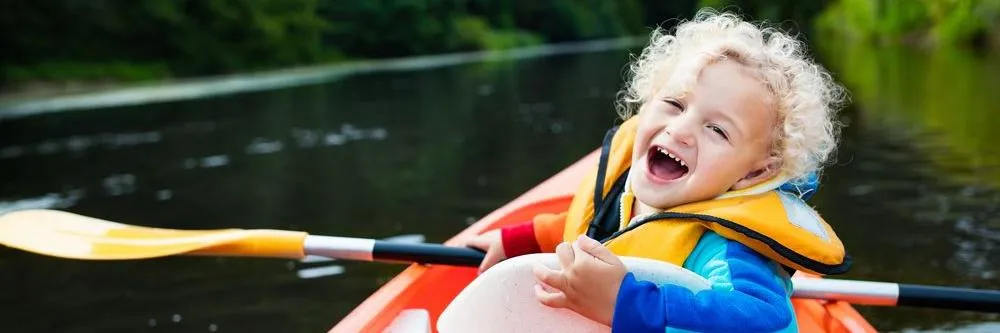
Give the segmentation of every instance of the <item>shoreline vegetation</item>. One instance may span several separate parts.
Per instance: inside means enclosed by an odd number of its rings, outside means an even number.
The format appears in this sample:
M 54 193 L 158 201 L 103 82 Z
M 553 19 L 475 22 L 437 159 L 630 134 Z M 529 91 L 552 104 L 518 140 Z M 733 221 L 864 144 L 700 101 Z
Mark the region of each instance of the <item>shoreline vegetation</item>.
M 539 45 L 616 38 L 641 34 L 647 17 L 674 17 L 693 10 L 693 4 L 659 4 L 653 0 L 630 0 L 611 2 L 596 0 L 557 0 L 542 2 L 519 2 L 511 0 L 405 0 L 381 2 L 358 1 L 282 0 L 141 0 L 124 2 L 108 0 L 77 1 L 65 0 L 49 2 L 13 2 L 0 11 L 0 36 L 12 46 L 0 74 L 0 95 L 5 97 L 46 95 L 60 91 L 79 91 L 94 87 L 178 80 L 310 66 L 439 54 L 506 50 Z
M 224 75 L 174 79 L 166 79 L 145 83 L 123 83 L 93 86 L 82 83 L 75 92 L 67 89 L 27 93 L 35 95 L 21 95 L 13 94 L 7 97 L 0 94 L 0 119 L 21 117 L 49 112 L 121 106 L 197 98 L 241 92 L 257 91 L 333 81 L 348 75 L 380 71 L 397 71 L 416 70 L 486 61 L 498 61 L 564 54 L 613 50 L 620 50 L 642 45 L 646 40 L 645 36 L 630 37 L 550 44 L 505 50 L 468 52 L 383 59 L 361 60 Z
M 870 0 L 839 0 L 831 2 L 814 20 L 814 25 L 823 38 L 833 38 L 858 43 L 881 45 L 899 44 L 923 49 L 940 48 L 953 48 L 992 51 L 1000 50 L 1000 0 L 924 0 L 902 1 Z
M 0 15 L 0 37 L 11 42 L 10 54 L 0 72 L 0 111 L 12 103 L 80 94 L 297 71 L 430 55 L 446 56 L 480 52 L 487 53 L 570 43 L 600 41 L 647 35 L 653 26 L 669 26 L 705 7 L 735 11 L 752 19 L 778 23 L 784 28 L 808 35 L 812 42 L 828 40 L 879 45 L 896 44 L 926 48 L 950 47 L 977 50 L 1000 50 L 1000 0 L 926 0 L 904 1 L 866 0 L 693 0 L 685 1 L 627 0 L 612 2 L 596 0 L 557 0 L 542 2 L 522 2 L 511 0 L 422 0 L 375 3 L 365 1 L 273 0 L 200 1 L 196 0 L 78 1 L 69 0 L 54 2 L 12 2 Z

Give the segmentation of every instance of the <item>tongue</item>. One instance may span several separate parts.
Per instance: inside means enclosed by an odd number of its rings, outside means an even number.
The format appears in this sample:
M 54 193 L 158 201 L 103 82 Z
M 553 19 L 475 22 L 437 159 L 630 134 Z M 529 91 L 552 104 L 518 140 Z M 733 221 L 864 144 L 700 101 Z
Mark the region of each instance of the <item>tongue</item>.
M 661 153 L 654 153 L 650 162 L 650 171 L 655 176 L 667 180 L 671 180 L 679 178 L 687 172 L 687 168 L 685 166 L 681 166 L 677 161 Z

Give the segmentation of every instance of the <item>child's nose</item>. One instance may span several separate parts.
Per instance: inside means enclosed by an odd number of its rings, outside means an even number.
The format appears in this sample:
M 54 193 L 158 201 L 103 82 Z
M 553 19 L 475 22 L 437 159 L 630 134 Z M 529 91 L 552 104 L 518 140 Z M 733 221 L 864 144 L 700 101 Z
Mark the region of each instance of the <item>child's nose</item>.
M 674 136 L 675 140 L 683 145 L 688 146 L 692 146 L 694 143 L 694 137 L 689 130 L 683 129 L 685 130 L 678 131 Z
M 690 146 L 694 144 L 694 131 L 697 126 L 691 117 L 682 117 L 677 118 L 667 129 L 667 131 L 672 138 L 672 139 L 685 146 Z

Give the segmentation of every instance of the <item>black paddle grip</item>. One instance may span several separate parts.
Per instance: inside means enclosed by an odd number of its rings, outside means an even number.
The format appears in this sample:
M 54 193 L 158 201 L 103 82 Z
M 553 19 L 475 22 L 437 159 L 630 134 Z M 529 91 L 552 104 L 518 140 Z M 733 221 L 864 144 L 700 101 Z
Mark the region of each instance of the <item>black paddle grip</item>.
M 424 264 L 439 264 L 457 266 L 461 266 L 478 267 L 484 258 L 485 253 L 477 249 L 464 247 L 455 247 L 436 244 L 424 244 L 400 243 L 385 241 L 376 241 L 373 247 L 372 254 L 374 259 L 379 260 L 386 260 L 408 262 L 412 262 Z
M 1000 291 L 990 290 L 969 289 L 956 287 L 928 286 L 903 284 L 899 284 L 899 294 L 897 305 L 936 308 L 942 308 L 986 312 L 1000 313 Z

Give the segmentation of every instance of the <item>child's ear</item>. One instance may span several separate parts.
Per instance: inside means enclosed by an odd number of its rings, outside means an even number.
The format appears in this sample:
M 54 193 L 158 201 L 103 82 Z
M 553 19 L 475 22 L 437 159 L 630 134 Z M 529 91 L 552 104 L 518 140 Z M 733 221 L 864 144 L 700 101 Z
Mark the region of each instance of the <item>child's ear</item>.
M 756 164 L 754 169 L 743 178 L 738 181 L 733 187 L 734 190 L 741 190 L 761 183 L 775 176 L 780 170 L 780 159 L 775 156 L 769 156 L 769 157 L 760 161 Z

